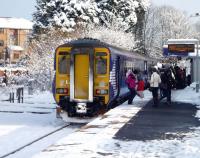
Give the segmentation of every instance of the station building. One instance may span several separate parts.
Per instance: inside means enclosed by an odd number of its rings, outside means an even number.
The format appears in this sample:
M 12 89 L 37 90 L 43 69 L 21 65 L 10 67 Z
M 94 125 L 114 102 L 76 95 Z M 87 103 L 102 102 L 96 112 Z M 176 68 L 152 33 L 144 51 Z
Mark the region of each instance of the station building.
M 18 62 L 20 58 L 24 53 L 28 51 L 28 40 L 32 30 L 33 23 L 30 21 L 25 19 L 19 18 L 4 17 L 0 17 L 0 66 L 4 66 L 7 64 L 14 64 Z

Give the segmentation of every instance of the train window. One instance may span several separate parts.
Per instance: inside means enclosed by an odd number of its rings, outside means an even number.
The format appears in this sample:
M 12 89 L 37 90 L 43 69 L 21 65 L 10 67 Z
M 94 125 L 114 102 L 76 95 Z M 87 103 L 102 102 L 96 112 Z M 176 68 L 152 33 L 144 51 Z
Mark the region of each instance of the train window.
M 107 59 L 105 59 L 101 57 L 97 57 L 96 60 L 95 64 L 96 62 L 96 73 L 99 74 L 106 74 L 107 72 Z
M 97 51 L 96 56 L 107 56 L 107 53 L 103 52 L 98 52 Z
M 68 52 L 59 52 L 59 55 L 64 55 L 68 54 Z
M 69 74 L 70 72 L 70 60 L 69 55 L 64 55 L 66 56 L 59 56 L 58 73 L 59 72 L 61 74 Z

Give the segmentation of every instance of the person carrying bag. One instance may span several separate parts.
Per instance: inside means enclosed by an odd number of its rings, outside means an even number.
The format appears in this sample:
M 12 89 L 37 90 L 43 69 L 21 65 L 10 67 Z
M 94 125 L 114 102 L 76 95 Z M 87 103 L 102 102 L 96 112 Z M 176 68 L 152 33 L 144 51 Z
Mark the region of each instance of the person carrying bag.
M 130 73 L 127 78 L 126 81 L 126 82 L 128 86 L 128 88 L 130 92 L 129 99 L 128 100 L 128 104 L 132 104 L 132 102 L 137 93 L 136 92 L 135 87 L 136 89 L 136 79 L 133 73 Z

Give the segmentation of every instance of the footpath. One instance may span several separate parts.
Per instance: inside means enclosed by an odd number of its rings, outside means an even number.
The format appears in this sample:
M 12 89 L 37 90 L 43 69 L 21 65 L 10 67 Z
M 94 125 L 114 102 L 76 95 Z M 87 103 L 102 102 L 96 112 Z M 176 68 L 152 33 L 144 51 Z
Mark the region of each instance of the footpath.
M 145 99 L 135 98 L 132 106 L 125 103 L 111 110 L 107 113 L 91 122 L 74 133 L 60 140 L 40 153 L 34 156 L 34 158 L 55 158 L 59 157 L 66 158 L 70 157 L 77 158 L 100 158 L 102 157 L 117 158 L 121 157 L 126 158 L 163 157 L 198 158 L 200 154 L 200 115 L 198 103 L 200 103 L 200 95 L 195 93 L 192 87 L 189 87 L 184 90 L 176 91 L 172 93 L 173 97 L 172 98 L 173 102 L 171 106 L 167 106 L 164 102 L 161 102 L 158 108 L 152 107 L 151 98 L 151 92 L 145 92 Z

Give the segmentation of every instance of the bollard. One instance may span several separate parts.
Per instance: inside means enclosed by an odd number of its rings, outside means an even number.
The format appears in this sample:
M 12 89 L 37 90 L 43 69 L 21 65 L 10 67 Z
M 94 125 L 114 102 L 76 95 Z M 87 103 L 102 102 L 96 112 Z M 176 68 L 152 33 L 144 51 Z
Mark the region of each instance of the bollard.
M 12 92 L 12 101 L 14 104 L 14 92 Z
M 16 91 L 16 95 L 18 102 L 19 103 L 23 103 L 24 99 L 24 91 L 23 86 L 22 88 L 18 88 Z
M 24 94 L 24 90 L 25 89 L 21 88 L 21 101 L 23 104 Z
M 17 88 L 16 92 L 16 96 L 19 104 L 20 102 L 20 88 Z
M 20 102 L 20 89 L 18 88 L 17 90 L 18 102 L 19 104 Z
M 196 83 L 196 93 L 200 92 L 199 91 L 199 83 Z
M 14 103 L 14 92 L 10 92 L 10 96 L 9 99 L 10 103 Z
M 11 104 L 12 99 L 11 101 L 12 97 L 12 93 L 10 91 L 10 95 L 9 100 Z

